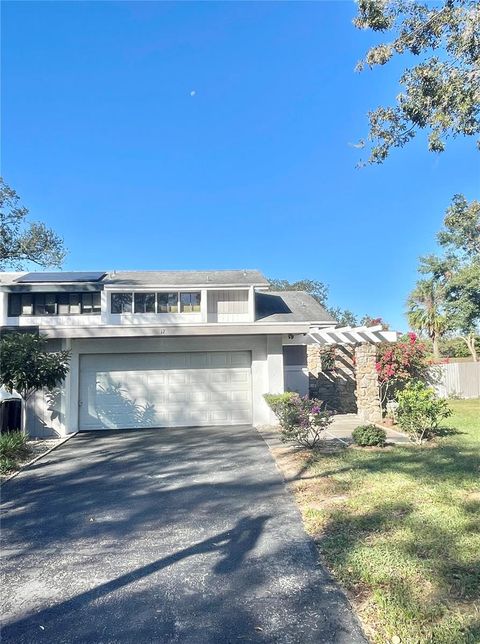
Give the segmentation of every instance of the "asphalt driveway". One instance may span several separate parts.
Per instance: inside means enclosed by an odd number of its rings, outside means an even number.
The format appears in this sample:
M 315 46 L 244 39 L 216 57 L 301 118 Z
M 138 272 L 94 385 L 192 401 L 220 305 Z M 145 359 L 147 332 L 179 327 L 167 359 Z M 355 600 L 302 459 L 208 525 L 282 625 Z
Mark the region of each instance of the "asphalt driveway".
M 80 434 L 7 483 L 2 491 L 2 643 L 154 643 L 179 642 L 191 644 L 242 642 L 349 643 L 364 642 L 360 627 L 344 597 L 318 564 L 295 505 L 282 480 L 260 435 L 250 426 L 107 432 Z

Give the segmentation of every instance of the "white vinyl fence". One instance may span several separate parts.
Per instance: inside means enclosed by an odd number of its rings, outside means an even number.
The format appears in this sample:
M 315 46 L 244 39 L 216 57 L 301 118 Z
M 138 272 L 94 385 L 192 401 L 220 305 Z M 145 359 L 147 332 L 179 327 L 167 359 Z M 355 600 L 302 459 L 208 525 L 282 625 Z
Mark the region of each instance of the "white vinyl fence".
M 429 373 L 431 384 L 435 388 L 437 395 L 443 398 L 453 397 L 466 398 L 480 398 L 480 362 L 456 362 L 444 364 L 436 365 L 431 368 Z

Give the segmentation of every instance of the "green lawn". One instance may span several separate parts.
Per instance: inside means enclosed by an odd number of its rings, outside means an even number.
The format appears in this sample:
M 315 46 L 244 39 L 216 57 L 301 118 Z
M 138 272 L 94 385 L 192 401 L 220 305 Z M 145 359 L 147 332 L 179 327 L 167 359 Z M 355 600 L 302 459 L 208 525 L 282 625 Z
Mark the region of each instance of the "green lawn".
M 308 470 L 296 486 L 296 493 L 302 509 L 307 529 L 317 541 L 329 568 L 350 593 L 372 641 L 384 644 L 397 635 L 402 643 L 443 643 L 480 642 L 480 404 L 478 400 L 450 401 L 454 414 L 447 422 L 455 433 L 448 433 L 433 444 L 372 450 L 350 448 L 331 453 L 317 453 L 308 460 Z

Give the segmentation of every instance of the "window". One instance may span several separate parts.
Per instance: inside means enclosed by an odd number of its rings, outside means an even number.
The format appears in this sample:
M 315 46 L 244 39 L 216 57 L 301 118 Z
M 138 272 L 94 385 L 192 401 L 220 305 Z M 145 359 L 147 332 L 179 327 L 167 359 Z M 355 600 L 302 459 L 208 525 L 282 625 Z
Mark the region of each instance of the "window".
M 180 293 L 181 312 L 187 313 L 194 312 L 200 312 L 200 299 L 201 295 L 200 292 L 192 292 L 190 293 Z
M 178 293 L 157 293 L 157 313 L 178 313 Z
M 36 293 L 34 296 L 34 315 L 42 316 L 47 315 L 55 315 L 57 311 L 56 302 L 56 293 Z
M 22 314 L 22 294 L 9 294 L 8 299 L 8 317 L 14 317 L 18 316 Z
M 92 314 L 101 312 L 101 296 L 100 292 L 90 292 L 88 293 L 82 293 L 81 304 L 81 312 L 84 314 Z
M 8 311 L 9 316 L 30 315 L 46 316 L 57 315 L 98 314 L 101 312 L 101 294 L 98 290 L 94 292 L 79 292 L 71 293 L 67 292 L 21 293 L 9 294 Z
M 155 293 L 134 293 L 134 313 L 155 313 Z
M 111 311 L 113 314 L 130 313 L 132 312 L 132 293 L 113 293 L 111 296 Z
M 81 312 L 81 293 L 70 293 L 69 296 L 69 304 L 70 314 L 80 314 Z
M 58 293 L 57 298 L 57 309 L 58 315 L 68 315 L 70 312 L 70 293 Z

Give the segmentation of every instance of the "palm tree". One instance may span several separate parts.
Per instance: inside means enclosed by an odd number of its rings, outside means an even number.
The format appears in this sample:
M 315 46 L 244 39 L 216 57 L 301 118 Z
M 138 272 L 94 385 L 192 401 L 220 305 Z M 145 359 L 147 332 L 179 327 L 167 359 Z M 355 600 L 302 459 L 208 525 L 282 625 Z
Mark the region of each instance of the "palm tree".
M 446 316 L 442 312 L 442 305 L 443 301 L 442 288 L 434 279 L 420 279 L 415 288 L 410 295 L 407 301 L 407 315 L 409 323 L 412 329 L 427 334 L 432 341 L 433 347 L 433 354 L 435 359 L 440 359 L 439 342 L 439 338 L 442 337 L 448 328 Z

